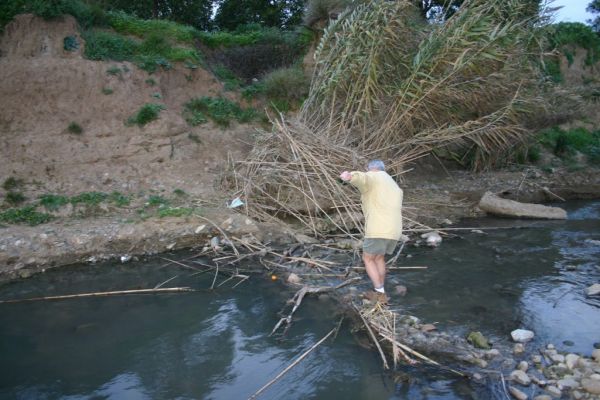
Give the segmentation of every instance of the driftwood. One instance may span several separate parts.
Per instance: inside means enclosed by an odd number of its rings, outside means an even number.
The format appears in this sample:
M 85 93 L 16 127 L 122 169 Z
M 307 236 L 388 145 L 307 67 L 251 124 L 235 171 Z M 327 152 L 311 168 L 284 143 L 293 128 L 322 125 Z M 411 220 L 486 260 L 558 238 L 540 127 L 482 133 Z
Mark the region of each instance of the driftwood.
M 119 295 L 138 294 L 159 294 L 164 293 L 187 292 L 193 292 L 197 290 L 188 287 L 176 287 L 172 288 L 162 288 L 148 289 L 126 290 L 119 291 L 99 292 L 76 294 L 69 295 L 51 296 L 21 299 L 6 300 L 0 301 L 0 304 L 5 303 L 13 303 L 37 301 L 50 300 L 57 300 L 90 297 L 99 297 Z
M 304 286 L 299 290 L 295 294 L 291 300 L 294 305 L 290 313 L 286 316 L 281 318 L 276 324 L 269 336 L 272 336 L 279 328 L 285 321 L 286 325 L 284 331 L 284 335 L 290 327 L 292 321 L 292 317 L 295 312 L 299 307 L 304 297 L 308 294 L 325 293 L 323 292 L 333 291 L 354 283 L 362 279 L 359 277 L 355 277 L 345 281 L 341 283 L 336 286 L 326 286 L 320 287 Z
M 536 204 L 523 203 L 511 200 L 501 198 L 490 192 L 486 192 L 479 202 L 479 208 L 488 213 L 505 217 L 522 218 L 551 219 L 566 219 L 567 215 L 566 211 L 557 207 L 552 207 Z
M 309 354 L 339 329 L 339 325 L 333 329 L 320 340 L 295 360 L 287 367 L 280 373 L 251 396 L 247 400 L 252 400 L 257 398 L 260 394 L 274 383 L 305 358 Z

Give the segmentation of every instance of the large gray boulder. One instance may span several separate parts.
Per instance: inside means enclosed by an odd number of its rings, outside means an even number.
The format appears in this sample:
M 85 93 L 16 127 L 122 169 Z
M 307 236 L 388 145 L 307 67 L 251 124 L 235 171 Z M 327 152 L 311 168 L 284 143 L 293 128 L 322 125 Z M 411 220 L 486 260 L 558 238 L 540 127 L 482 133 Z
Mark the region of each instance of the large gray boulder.
M 541 205 L 537 204 L 523 203 L 511 200 L 501 198 L 490 192 L 486 192 L 481 199 L 479 203 L 479 208 L 488 213 L 505 217 L 522 218 L 553 219 L 566 219 L 567 215 L 566 211 L 560 208 Z

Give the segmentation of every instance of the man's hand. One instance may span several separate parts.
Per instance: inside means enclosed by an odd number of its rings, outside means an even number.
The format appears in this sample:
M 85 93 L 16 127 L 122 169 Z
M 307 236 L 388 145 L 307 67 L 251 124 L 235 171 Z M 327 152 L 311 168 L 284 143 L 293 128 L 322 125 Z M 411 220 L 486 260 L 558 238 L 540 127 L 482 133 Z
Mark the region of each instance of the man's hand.
M 348 171 L 343 171 L 339 176 L 343 181 L 348 182 L 352 179 L 352 176 L 350 172 Z

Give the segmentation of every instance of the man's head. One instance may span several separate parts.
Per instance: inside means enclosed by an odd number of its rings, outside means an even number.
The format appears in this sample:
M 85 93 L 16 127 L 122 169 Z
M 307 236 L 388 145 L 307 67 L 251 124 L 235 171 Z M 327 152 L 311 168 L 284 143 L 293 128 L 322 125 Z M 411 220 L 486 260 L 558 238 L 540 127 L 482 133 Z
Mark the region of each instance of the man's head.
M 367 167 L 368 171 L 385 171 L 385 167 L 384 162 L 378 159 L 377 159 L 369 161 Z

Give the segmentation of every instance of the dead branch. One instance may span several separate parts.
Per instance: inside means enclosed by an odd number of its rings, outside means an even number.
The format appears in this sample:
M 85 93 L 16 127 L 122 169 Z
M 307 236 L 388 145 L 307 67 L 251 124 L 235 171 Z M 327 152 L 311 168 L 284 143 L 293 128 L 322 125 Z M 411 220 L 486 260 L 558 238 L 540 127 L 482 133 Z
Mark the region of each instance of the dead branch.
M 0 304 L 5 303 L 13 303 L 48 300 L 57 300 L 90 297 L 102 297 L 118 295 L 137 294 L 157 294 L 164 293 L 187 292 L 193 292 L 197 290 L 187 287 L 175 287 L 173 288 L 140 289 L 103 292 L 99 292 L 76 294 L 68 295 L 50 296 L 22 299 L 4 300 L 0 302 Z

